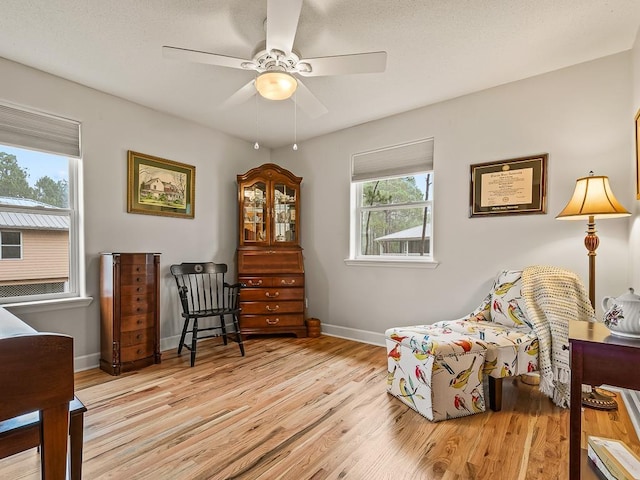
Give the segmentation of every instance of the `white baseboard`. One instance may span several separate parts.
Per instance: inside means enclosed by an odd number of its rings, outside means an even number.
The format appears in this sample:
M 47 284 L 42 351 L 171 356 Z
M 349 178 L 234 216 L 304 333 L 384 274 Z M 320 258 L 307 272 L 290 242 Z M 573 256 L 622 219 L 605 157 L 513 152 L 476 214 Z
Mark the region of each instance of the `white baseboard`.
M 176 335 L 176 336 L 164 338 L 161 338 L 160 343 L 160 348 L 161 352 L 168 350 L 175 349 L 177 349 L 179 343 L 180 337 L 180 335 Z
M 370 344 L 380 346 L 385 346 L 385 337 L 384 333 L 374 332 L 356 329 L 323 323 L 321 325 L 321 330 L 322 334 Z
M 74 371 L 77 372 L 91 369 L 99 367 L 100 353 L 97 353 L 88 355 L 76 357 L 74 359 Z

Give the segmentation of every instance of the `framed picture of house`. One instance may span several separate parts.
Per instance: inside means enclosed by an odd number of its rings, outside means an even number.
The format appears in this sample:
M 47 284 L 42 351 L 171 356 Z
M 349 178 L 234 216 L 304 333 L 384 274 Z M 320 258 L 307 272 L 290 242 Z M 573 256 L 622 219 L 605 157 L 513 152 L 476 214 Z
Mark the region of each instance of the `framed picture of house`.
M 546 213 L 546 170 L 548 153 L 538 155 L 471 165 L 470 170 L 471 179 L 470 186 L 470 217 L 483 217 L 499 215 L 528 214 Z
M 195 201 L 195 166 L 185 164 L 128 150 L 128 181 L 127 212 L 134 213 L 189 218 L 194 218 Z
M 637 200 L 640 200 L 640 109 L 635 116 L 635 122 L 636 156 L 636 196 Z

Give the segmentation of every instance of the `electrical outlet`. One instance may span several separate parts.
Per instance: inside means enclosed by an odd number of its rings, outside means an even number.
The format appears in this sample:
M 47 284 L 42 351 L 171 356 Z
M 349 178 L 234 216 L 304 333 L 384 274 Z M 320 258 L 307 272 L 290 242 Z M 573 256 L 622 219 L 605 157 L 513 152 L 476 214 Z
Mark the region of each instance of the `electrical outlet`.
M 308 308 L 308 299 L 309 298 L 305 297 L 305 308 Z

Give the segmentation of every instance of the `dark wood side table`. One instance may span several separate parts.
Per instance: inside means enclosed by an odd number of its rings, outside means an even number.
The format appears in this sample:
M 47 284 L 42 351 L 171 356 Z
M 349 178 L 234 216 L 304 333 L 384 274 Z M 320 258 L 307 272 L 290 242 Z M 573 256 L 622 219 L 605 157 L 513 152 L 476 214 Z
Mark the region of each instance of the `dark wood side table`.
M 578 321 L 571 321 L 569 327 L 569 340 L 571 355 L 571 397 L 570 420 L 570 461 L 569 468 L 570 480 L 581 480 L 581 466 L 584 466 L 586 457 L 581 450 L 581 404 L 582 384 L 593 385 L 605 384 L 638 390 L 640 389 L 640 376 L 633 371 L 640 362 L 640 340 L 629 339 L 613 336 L 604 324 Z

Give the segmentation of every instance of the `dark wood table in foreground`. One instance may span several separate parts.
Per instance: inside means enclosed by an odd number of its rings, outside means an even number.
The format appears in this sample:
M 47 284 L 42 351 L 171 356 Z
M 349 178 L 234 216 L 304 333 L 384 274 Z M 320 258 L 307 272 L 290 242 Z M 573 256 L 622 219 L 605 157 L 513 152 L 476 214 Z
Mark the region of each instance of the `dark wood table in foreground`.
M 569 327 L 569 340 L 571 352 L 571 398 L 570 421 L 570 460 L 569 471 L 571 480 L 581 480 L 581 468 L 586 466 L 583 454 L 581 460 L 581 404 L 582 384 L 598 386 L 604 384 L 637 390 L 640 390 L 640 377 L 635 370 L 640 363 L 640 340 L 623 338 L 611 335 L 609 329 L 603 324 L 578 321 L 571 321 Z

